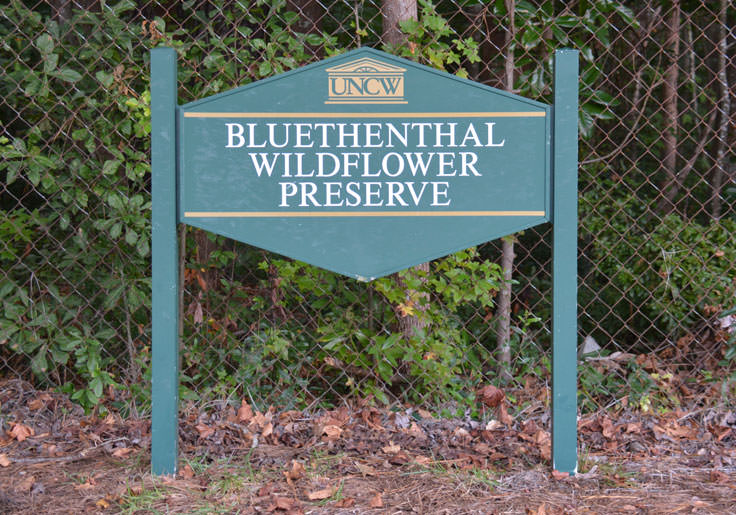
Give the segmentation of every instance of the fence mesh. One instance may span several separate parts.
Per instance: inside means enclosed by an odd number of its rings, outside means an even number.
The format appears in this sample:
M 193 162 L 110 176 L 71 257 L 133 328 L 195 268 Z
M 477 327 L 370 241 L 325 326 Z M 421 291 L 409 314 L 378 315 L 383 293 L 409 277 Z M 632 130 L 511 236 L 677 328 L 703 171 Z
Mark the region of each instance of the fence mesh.
M 150 370 L 150 198 L 148 49 L 160 45 L 174 46 L 179 54 L 179 101 L 191 101 L 364 45 L 383 49 L 495 87 L 551 102 L 552 50 L 571 46 L 581 51 L 579 293 L 580 389 L 581 410 L 595 410 L 619 402 L 672 404 L 675 392 L 687 396 L 695 384 L 725 376 L 734 366 L 726 359 L 735 322 L 722 312 L 733 307 L 736 284 L 736 211 L 733 96 L 736 89 L 734 6 L 727 0 L 704 2 L 656 1 L 421 1 L 393 0 L 127 1 L 61 0 L 42 2 L 11 0 L 0 12 L 1 127 L 0 196 L 0 374 L 63 390 L 89 409 L 103 402 L 127 410 L 146 405 Z M 544 225 L 515 235 L 511 305 L 498 302 L 504 287 L 501 242 L 493 242 L 372 283 L 362 283 L 198 230 L 181 228 L 182 396 L 186 399 L 234 397 L 287 407 L 316 407 L 369 398 L 382 403 L 409 403 L 448 413 L 475 411 L 477 390 L 486 383 L 505 384 L 519 407 L 544 405 L 550 366 L 550 228 Z M 509 361 L 499 353 L 498 325 L 508 311 L 512 332 L 499 338 L 511 348 Z

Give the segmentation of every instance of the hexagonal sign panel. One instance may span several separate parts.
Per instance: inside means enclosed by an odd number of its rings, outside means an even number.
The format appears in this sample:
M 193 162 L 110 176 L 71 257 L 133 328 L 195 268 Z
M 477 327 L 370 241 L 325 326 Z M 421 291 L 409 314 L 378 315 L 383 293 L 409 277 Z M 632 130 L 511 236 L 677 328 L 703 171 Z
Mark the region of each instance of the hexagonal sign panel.
M 550 212 L 551 107 L 375 50 L 362 48 L 305 67 L 178 107 L 179 221 L 365 281 L 548 221 Z

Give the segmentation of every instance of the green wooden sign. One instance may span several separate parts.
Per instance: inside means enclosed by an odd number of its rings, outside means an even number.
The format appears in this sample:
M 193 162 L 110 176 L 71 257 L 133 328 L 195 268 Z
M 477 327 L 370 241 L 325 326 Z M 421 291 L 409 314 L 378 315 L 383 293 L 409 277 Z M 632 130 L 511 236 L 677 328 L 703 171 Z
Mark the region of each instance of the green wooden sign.
M 556 410 L 555 429 L 561 416 L 567 419 L 565 436 L 552 436 L 556 469 L 574 471 L 576 459 L 575 413 L 576 175 L 577 52 L 558 52 L 555 107 L 472 82 L 372 49 L 364 48 L 178 107 L 176 100 L 176 57 L 171 49 L 152 50 L 153 279 L 154 283 L 153 472 L 170 473 L 176 470 L 177 371 L 176 224 L 185 223 L 362 280 L 368 280 L 548 221 L 555 221 L 555 264 L 562 253 L 567 264 L 553 271 L 556 288 L 572 306 L 561 310 L 555 302 L 555 318 L 571 310 L 565 323 L 553 321 L 554 331 L 565 325 L 560 337 L 566 341 L 565 387 L 556 382 L 557 406 L 564 405 L 564 416 Z M 560 356 L 555 336 L 555 360 Z

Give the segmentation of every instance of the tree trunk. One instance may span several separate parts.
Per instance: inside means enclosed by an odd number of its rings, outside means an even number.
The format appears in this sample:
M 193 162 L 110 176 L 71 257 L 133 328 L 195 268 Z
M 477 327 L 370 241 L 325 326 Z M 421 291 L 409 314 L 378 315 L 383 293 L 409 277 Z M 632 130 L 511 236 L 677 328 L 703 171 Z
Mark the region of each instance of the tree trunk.
M 384 44 L 392 46 L 400 46 L 406 42 L 406 36 L 400 29 L 399 22 L 411 19 L 417 19 L 417 5 L 416 0 L 383 0 L 382 4 L 383 26 L 383 33 L 382 37 Z
M 728 56 L 728 48 L 727 11 L 729 0 L 721 0 L 720 4 L 719 25 L 718 62 L 718 78 L 721 88 L 720 113 L 720 122 L 718 136 L 716 140 L 717 147 L 715 169 L 712 184 L 713 189 L 711 207 L 712 217 L 716 220 L 720 219 L 722 212 L 721 190 L 727 173 L 727 165 L 728 155 L 727 148 L 730 117 L 731 110 L 730 91 L 727 72 Z
M 396 47 L 406 43 L 406 35 L 400 30 L 399 22 L 410 19 L 417 19 L 417 5 L 416 0 L 383 0 L 382 6 L 383 22 L 383 42 L 388 45 Z M 428 321 L 421 314 L 426 311 L 426 302 L 429 296 L 425 293 L 419 293 L 412 290 L 407 290 L 405 303 L 414 311 L 420 311 L 419 316 L 405 313 L 398 308 L 397 313 L 399 324 L 399 328 L 405 339 L 409 339 L 419 331 L 427 327 Z M 429 263 L 424 263 L 413 267 L 413 271 L 425 274 L 429 273 Z M 394 278 L 402 287 L 406 287 L 399 275 L 395 273 Z
M 683 180 L 676 168 L 677 160 L 678 106 L 677 86 L 679 73 L 678 62 L 680 42 L 680 5 L 679 0 L 673 0 L 671 13 L 667 26 L 668 32 L 664 52 L 670 54 L 670 63 L 665 73 L 664 86 L 663 85 L 665 117 L 664 135 L 663 139 L 665 148 L 662 163 L 662 168 L 664 175 L 661 189 L 663 196 L 660 200 L 659 205 L 660 212 L 667 214 L 676 208 L 676 198 L 681 188 Z
M 295 26 L 296 31 L 302 34 L 321 34 L 322 30 L 322 24 L 325 13 L 325 9 L 321 2 L 317 0 L 287 0 L 287 10 L 296 12 L 300 16 Z M 314 46 L 308 45 L 315 57 L 322 58 L 324 53 L 324 46 Z
M 504 381 L 508 381 L 513 377 L 510 371 L 511 359 L 510 341 L 512 280 L 514 259 L 514 236 L 507 236 L 502 239 L 502 252 L 501 263 L 504 276 L 504 282 L 499 293 L 498 304 L 496 315 L 497 328 L 496 335 L 497 354 L 499 367 L 498 374 Z M 512 43 L 515 35 L 515 0 L 506 0 L 505 3 L 509 21 L 505 45 L 505 75 L 506 89 L 514 92 L 514 74 L 515 62 Z

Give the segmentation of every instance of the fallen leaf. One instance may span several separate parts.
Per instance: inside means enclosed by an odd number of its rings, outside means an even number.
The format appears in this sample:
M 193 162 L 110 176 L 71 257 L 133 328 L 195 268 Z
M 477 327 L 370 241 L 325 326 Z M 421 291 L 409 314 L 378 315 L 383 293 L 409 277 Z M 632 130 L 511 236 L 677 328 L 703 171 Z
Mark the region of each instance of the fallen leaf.
M 376 473 L 374 468 L 373 470 L 373 467 L 356 462 L 356 464 L 355 462 L 356 467 L 364 477 L 367 476 L 374 476 Z
M 263 429 L 262 436 L 266 437 L 270 436 L 273 432 L 273 426 L 272 422 L 268 422 Z
M 627 423 L 625 431 L 627 432 L 625 433 L 640 433 L 642 428 L 641 423 L 639 422 L 629 422 L 631 423 Z
M 12 463 L 5 453 L 1 453 L 3 454 L 0 454 L 0 466 L 3 467 L 8 467 Z
M 269 495 L 273 492 L 274 488 L 274 484 L 272 483 L 266 483 L 260 487 L 257 492 L 258 497 L 264 497 Z
M 328 425 L 323 427 L 322 432 L 330 440 L 334 440 L 338 439 L 341 435 L 343 430 L 336 425 Z
M 180 478 L 185 479 L 193 479 L 195 475 L 195 474 L 192 468 L 189 464 L 185 464 L 183 468 L 179 471 L 179 474 Z
M 552 470 L 552 477 L 556 480 L 561 480 L 566 479 L 570 476 L 568 472 L 564 472 L 556 470 Z
M 200 438 L 205 439 L 214 434 L 215 433 L 215 429 L 203 424 L 197 424 L 195 427 L 199 433 Z
M 355 499 L 350 497 L 346 497 L 342 499 L 341 499 L 334 503 L 334 507 L 341 508 L 349 508 L 353 507 L 355 503 Z
M 97 506 L 103 509 L 105 509 L 109 507 L 110 505 L 110 503 L 105 499 L 100 499 L 94 504 Z
M 40 396 L 36 398 L 31 400 L 27 403 L 27 408 L 28 406 L 29 410 L 35 411 L 44 408 L 46 404 L 46 400 L 42 397 L 44 396 Z
M 135 450 L 136 449 L 130 448 L 122 447 L 113 451 L 112 455 L 119 458 L 125 458 Z
M 380 493 L 376 493 L 376 495 L 370 500 L 369 505 L 372 508 L 381 508 L 384 506 L 382 498 L 382 496 Z
M 492 408 L 496 407 L 504 400 L 505 396 L 504 392 L 499 388 L 495 386 L 491 385 L 486 385 L 478 391 L 478 399 L 484 404 Z
M 393 454 L 398 453 L 401 449 L 399 445 L 393 443 L 393 441 L 390 441 L 388 446 L 383 447 L 382 450 L 385 453 L 389 454 Z
M 710 481 L 717 483 L 726 483 L 730 481 L 730 476 L 721 471 L 715 470 L 710 471 Z
M 304 465 L 300 462 L 296 460 L 292 460 L 291 465 L 291 469 L 284 472 L 284 474 L 288 481 L 297 480 L 305 476 L 306 472 Z
M 432 459 L 426 456 L 423 456 L 419 455 L 414 458 L 414 462 L 420 465 L 424 465 L 424 466 L 428 465 L 432 463 Z
M 543 459 L 547 460 L 551 460 L 551 438 L 549 432 L 540 429 L 534 436 L 534 441 L 537 445 L 539 447 L 540 453 Z
M 409 435 L 413 436 L 415 438 L 422 439 L 426 437 L 425 433 L 424 432 L 419 426 L 416 422 L 412 422 L 410 426 L 406 431 L 407 431 Z
M 500 421 L 493 419 L 492 419 L 486 424 L 485 429 L 487 431 L 493 431 L 502 427 L 503 427 L 503 425 Z
M 290 511 L 295 510 L 298 506 L 298 502 L 296 499 L 274 496 L 272 500 L 272 504 L 269 506 L 268 511 L 273 511 L 277 510 Z
M 27 438 L 35 434 L 34 430 L 30 427 L 19 423 L 10 423 L 14 425 L 9 433 L 9 434 L 19 442 L 23 442 Z
M 316 500 L 323 500 L 332 497 L 336 491 L 336 488 L 332 487 L 327 488 L 308 493 L 307 495 L 308 499 L 313 501 Z
M 35 476 L 29 476 L 24 479 L 16 486 L 15 490 L 18 492 L 26 493 L 30 492 L 35 482 Z
M 609 440 L 615 438 L 615 429 L 613 423 L 609 417 L 605 417 L 601 420 L 602 432 L 603 436 Z
M 498 406 L 496 413 L 497 413 L 497 418 L 504 424 L 510 427 L 513 423 L 513 419 L 508 413 L 505 403 L 501 402 Z
M 96 486 L 96 482 L 94 478 L 94 477 L 89 476 L 84 483 L 79 484 L 75 486 L 75 490 L 87 490 L 92 489 Z

